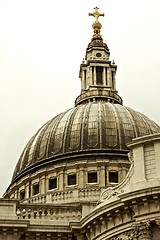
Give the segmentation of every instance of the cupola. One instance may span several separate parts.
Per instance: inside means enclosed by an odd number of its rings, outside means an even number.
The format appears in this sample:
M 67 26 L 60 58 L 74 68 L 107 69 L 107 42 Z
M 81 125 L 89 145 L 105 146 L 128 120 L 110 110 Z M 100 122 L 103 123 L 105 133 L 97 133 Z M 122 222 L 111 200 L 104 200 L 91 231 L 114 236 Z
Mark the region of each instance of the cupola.
M 79 76 L 81 80 L 81 94 L 77 98 L 74 105 L 78 105 L 82 103 L 91 102 L 95 101 L 100 100 L 113 103 L 117 103 L 122 104 L 122 100 L 118 93 L 116 89 L 116 73 L 117 67 L 114 61 L 110 61 L 109 56 L 110 58 L 110 52 L 107 44 L 103 42 L 103 39 L 100 33 L 100 30 L 102 26 L 98 19 L 100 16 L 104 16 L 104 13 L 100 13 L 96 7 L 94 12 L 89 14 L 89 16 L 94 16 L 95 20 L 92 25 L 93 31 L 93 35 L 91 41 L 88 45 L 85 58 L 80 66 Z

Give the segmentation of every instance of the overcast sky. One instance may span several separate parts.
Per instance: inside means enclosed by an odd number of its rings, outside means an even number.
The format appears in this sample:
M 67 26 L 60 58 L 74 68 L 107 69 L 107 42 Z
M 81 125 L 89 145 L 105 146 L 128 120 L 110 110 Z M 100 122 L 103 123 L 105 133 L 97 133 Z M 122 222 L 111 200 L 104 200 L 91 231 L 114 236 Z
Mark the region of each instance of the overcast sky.
M 98 6 L 100 11 L 105 13 L 105 18 L 101 17 L 102 29 L 101 33 L 111 52 L 111 58 L 118 65 L 117 76 L 117 89 L 124 102 L 124 105 L 132 108 L 143 113 L 160 125 L 160 21 L 160 0 L 60 0 L 56 1 L 52 0 L 0 0 L 0 108 L 1 112 L 0 137 L 0 195 L 2 195 L 7 187 L 10 183 L 14 168 L 24 147 L 31 137 L 44 123 L 58 114 L 74 106 L 74 100 L 80 93 L 79 66 L 85 54 L 86 48 L 92 37 L 92 27 L 93 17 L 88 17 L 88 12 L 93 12 L 93 7 Z

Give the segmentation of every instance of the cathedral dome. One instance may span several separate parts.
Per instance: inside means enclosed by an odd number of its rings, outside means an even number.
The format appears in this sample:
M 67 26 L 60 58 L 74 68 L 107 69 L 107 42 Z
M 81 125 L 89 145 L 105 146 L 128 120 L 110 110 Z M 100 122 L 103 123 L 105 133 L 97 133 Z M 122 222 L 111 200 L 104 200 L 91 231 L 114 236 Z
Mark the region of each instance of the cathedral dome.
M 58 115 L 43 125 L 31 139 L 26 146 L 18 162 L 13 176 L 13 180 L 25 173 L 55 161 L 55 162 L 63 160 L 67 161 L 68 158 L 73 158 L 78 155 L 82 156 L 87 154 L 91 155 L 96 153 L 95 152 L 108 154 L 112 153 L 116 154 L 116 152 L 128 152 L 127 144 L 131 142 L 133 138 L 140 137 L 142 136 L 159 132 L 159 126 L 154 122 L 144 115 L 130 108 L 117 104 L 110 103 L 108 102 L 99 101 L 95 102 L 91 102 L 79 105 L 64 112 Z
M 101 192 L 103 188 L 122 181 L 126 175 L 130 165 L 128 154 L 129 150 L 128 145 L 133 139 L 139 137 L 160 132 L 160 127 L 151 120 L 142 114 L 130 108 L 123 106 L 123 100 L 118 94 L 116 87 L 116 75 L 117 67 L 114 61 L 110 61 L 110 52 L 108 46 L 104 42 L 100 33 L 101 25 L 98 20 L 98 16 L 105 16 L 99 12 L 97 6 L 94 13 L 89 14 L 95 17 L 95 21 L 92 26 L 93 28 L 93 35 L 91 41 L 87 46 L 85 58 L 80 65 L 80 70 L 79 75 L 81 82 L 81 94 L 76 98 L 74 107 L 58 115 L 43 125 L 27 144 L 16 166 L 13 176 L 11 185 L 8 189 L 7 196 L 24 198 L 24 196 L 21 192 L 26 194 L 25 199 L 33 198 L 37 189 L 39 194 L 49 196 L 50 187 L 50 179 L 54 178 L 54 191 L 68 191 L 68 187 L 74 185 L 78 188 L 83 191 L 91 188 L 90 183 L 97 184 Z M 36 190 L 35 184 L 39 184 Z M 39 185 L 42 185 L 40 190 Z

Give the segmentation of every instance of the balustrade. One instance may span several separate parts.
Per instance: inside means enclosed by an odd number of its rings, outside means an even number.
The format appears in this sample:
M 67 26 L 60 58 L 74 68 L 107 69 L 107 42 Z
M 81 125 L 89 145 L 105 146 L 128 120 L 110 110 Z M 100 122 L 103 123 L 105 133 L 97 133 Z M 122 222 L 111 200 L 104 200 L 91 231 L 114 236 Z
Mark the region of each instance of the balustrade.
M 40 196 L 34 196 L 36 197 L 32 196 L 34 197 L 28 199 L 28 203 L 46 203 L 46 195 L 38 195 Z
M 74 220 L 79 221 L 81 217 L 81 210 L 79 207 L 75 206 L 64 206 L 58 207 L 60 206 L 42 205 L 25 205 L 21 204 L 17 209 L 17 212 L 16 212 L 18 219 L 22 219 L 41 220 L 47 220 L 59 221 L 57 220 L 63 221 L 67 221 Z
M 99 188 L 88 188 L 84 189 L 79 189 L 79 197 L 80 199 L 85 198 L 90 198 L 94 200 L 95 200 L 95 198 L 98 200 L 100 196 L 101 192 L 101 189 Z
M 27 203 L 36 204 L 52 203 L 67 202 L 65 203 L 73 202 L 77 202 L 80 200 L 84 199 L 89 200 L 89 199 L 94 200 L 99 200 L 101 192 L 101 189 L 98 187 L 92 187 L 92 188 L 74 189 L 69 189 L 64 191 L 60 191 L 48 192 L 47 194 L 43 195 L 34 196 L 28 199 L 27 198 Z

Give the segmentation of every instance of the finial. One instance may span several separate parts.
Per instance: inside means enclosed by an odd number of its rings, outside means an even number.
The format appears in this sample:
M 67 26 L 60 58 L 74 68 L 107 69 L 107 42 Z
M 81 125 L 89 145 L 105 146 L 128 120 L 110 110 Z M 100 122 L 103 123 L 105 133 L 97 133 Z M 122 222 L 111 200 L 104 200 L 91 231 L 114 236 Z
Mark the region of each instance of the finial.
M 115 65 L 115 61 L 113 59 L 112 64 Z
M 104 16 L 104 13 L 99 13 L 98 9 L 100 8 L 96 7 L 94 9 L 96 10 L 92 13 L 89 13 L 89 16 L 94 16 L 95 18 L 95 22 L 93 22 L 92 27 L 94 29 L 94 33 L 92 37 L 92 40 L 96 39 L 100 39 L 103 40 L 100 34 L 100 30 L 102 26 L 100 22 L 99 23 L 98 19 L 100 16 Z
M 95 18 L 95 22 L 97 23 L 98 22 L 98 18 L 101 16 L 104 16 L 104 13 L 99 13 L 98 9 L 100 8 L 96 7 L 93 9 L 95 9 L 94 13 L 89 13 L 89 16 L 94 16 Z

